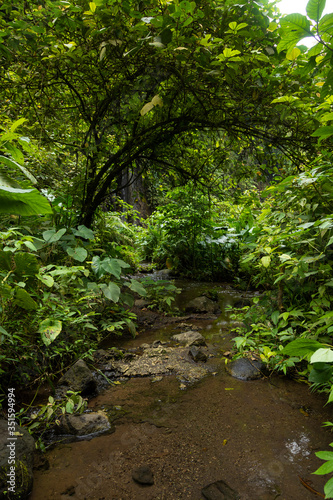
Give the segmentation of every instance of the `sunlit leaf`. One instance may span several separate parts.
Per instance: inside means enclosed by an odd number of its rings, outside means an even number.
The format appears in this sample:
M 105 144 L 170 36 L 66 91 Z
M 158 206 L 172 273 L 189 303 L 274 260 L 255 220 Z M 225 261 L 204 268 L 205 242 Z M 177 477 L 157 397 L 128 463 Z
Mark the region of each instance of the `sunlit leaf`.
M 329 348 L 320 348 L 311 356 L 310 363 L 322 362 L 327 363 L 333 362 L 333 350 Z
M 324 8 L 325 8 L 326 0 L 309 0 L 306 6 L 306 11 L 309 18 L 317 22 L 321 18 Z
M 46 346 L 50 345 L 58 336 L 61 333 L 62 329 L 62 321 L 51 318 L 48 318 L 46 319 L 40 323 L 39 328 L 39 332 L 41 335 L 42 340 Z
M 265 256 L 260 259 L 262 264 L 265 268 L 269 267 L 269 266 L 271 262 L 271 257 L 269 256 Z

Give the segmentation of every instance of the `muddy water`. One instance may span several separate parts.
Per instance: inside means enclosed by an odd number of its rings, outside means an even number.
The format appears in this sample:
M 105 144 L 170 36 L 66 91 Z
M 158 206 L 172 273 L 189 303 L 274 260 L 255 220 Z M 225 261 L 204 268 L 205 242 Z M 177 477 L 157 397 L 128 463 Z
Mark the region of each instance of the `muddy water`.
M 181 389 L 179 381 L 174 376 L 166 376 L 156 383 L 150 378 L 134 378 L 106 390 L 88 403 L 91 410 L 105 409 L 115 424 L 115 432 L 86 441 L 60 445 L 47 453 L 49 469 L 35 471 L 34 490 L 29 500 L 85 499 L 90 500 L 202 500 L 201 489 L 214 481 L 223 480 L 238 492 L 242 500 L 309 500 L 321 497 L 314 492 L 322 493 L 326 478 L 311 474 L 323 462 L 315 457 L 315 451 L 326 449 L 333 438 L 329 431 L 321 427 L 322 422 L 332 419 L 331 409 L 323 408 L 325 398 L 310 392 L 308 387 L 282 377 L 275 377 L 249 382 L 236 380 L 227 374 L 220 354 L 230 341 L 227 326 L 229 319 L 223 312 L 218 319 L 205 320 L 196 318 L 186 320 L 201 329 L 208 342 L 216 345 L 215 356 L 209 360 L 213 372 L 194 385 Z M 124 347 L 136 346 L 140 342 L 151 342 L 155 339 L 168 339 L 177 327 L 172 323 L 159 330 L 143 332 L 140 338 L 123 342 Z M 154 473 L 154 486 L 141 486 L 132 481 L 132 470 L 139 465 L 148 465 Z M 219 294 L 220 302 L 234 303 L 239 298 L 237 292 L 221 290 Z M 193 285 L 189 285 L 186 293 L 188 297 L 192 294 L 200 295 Z

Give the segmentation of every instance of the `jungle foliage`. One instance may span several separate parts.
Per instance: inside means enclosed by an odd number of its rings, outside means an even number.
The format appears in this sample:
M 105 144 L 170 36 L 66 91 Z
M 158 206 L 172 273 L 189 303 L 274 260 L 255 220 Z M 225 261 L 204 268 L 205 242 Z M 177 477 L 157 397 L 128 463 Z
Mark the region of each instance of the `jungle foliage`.
M 281 15 L 275 2 L 219 0 L 133 2 L 113 0 L 51 0 L 3 1 L 0 7 L 0 317 L 1 377 L 4 387 L 10 383 L 52 381 L 78 356 L 90 358 L 103 338 L 128 331 L 135 335 L 134 297 L 148 295 L 154 308 L 169 311 L 176 291 L 171 284 L 140 283 L 131 277 L 143 258 L 154 262 L 155 267 L 170 267 L 175 274 L 206 280 L 232 280 L 235 286 L 259 289 L 262 293 L 252 306 L 237 312 L 245 326 L 237 330 L 234 343 L 238 355 L 256 352 L 270 368 L 305 379 L 315 388 L 327 392 L 329 402 L 333 401 L 332 311 L 333 219 L 332 211 L 333 69 L 333 13 L 323 14 L 326 0 L 308 0 L 306 14 Z M 145 218 L 121 199 L 125 189 L 141 180 L 145 192 L 132 193 L 152 214 Z M 331 455 L 319 452 L 327 462 L 317 473 L 331 471 Z M 333 498 L 332 479 L 325 488 L 326 498 Z M 311 49 L 302 44 L 306 38 L 314 40 Z

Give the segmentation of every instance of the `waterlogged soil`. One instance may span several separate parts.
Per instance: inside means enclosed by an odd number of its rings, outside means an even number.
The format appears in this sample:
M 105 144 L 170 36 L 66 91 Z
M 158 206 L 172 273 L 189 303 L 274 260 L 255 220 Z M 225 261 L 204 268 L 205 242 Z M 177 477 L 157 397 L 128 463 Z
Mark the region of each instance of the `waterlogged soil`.
M 322 423 L 333 419 L 332 411 L 325 405 L 326 397 L 311 392 L 308 386 L 280 376 L 268 377 L 249 382 L 241 381 L 231 377 L 225 370 L 225 361 L 221 353 L 230 346 L 232 334 L 228 333 L 228 319 L 223 314 L 217 319 L 195 315 L 168 319 L 143 310 L 141 320 L 148 328 L 138 338 L 121 342 L 125 348 L 134 348 L 143 343 L 150 343 L 157 339 L 167 341 L 173 333 L 179 333 L 179 322 L 184 321 L 199 329 L 215 354 L 207 361 L 211 372 L 196 384 L 182 384 L 175 376 L 151 377 L 136 377 L 109 387 L 89 402 L 89 409 L 94 411 L 104 409 L 113 423 L 112 432 L 87 441 L 80 441 L 58 445 L 47 452 L 43 463 L 34 473 L 34 485 L 30 500 L 63 500 L 67 499 L 106 500 L 203 500 L 201 489 L 214 481 L 223 480 L 239 494 L 241 500 L 310 500 L 323 497 L 323 487 L 328 478 L 312 474 L 323 462 L 314 455 L 316 451 L 328 449 L 333 437 L 327 428 L 322 428 Z M 149 466 L 154 476 L 154 485 L 140 486 L 132 478 L 133 469 L 143 465 Z

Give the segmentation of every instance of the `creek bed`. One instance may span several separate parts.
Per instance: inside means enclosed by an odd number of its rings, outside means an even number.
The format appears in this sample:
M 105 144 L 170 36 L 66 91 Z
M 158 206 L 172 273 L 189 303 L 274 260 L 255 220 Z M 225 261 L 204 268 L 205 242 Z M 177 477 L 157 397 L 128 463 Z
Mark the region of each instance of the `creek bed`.
M 48 470 L 35 470 L 34 488 L 30 500 L 55 500 L 76 499 L 99 500 L 202 500 L 201 490 L 208 484 L 222 480 L 239 493 L 241 500 L 310 500 L 318 497 L 313 491 L 323 492 L 323 486 L 327 478 L 311 474 L 323 463 L 315 455 L 316 451 L 328 449 L 329 443 L 333 441 L 331 433 L 322 427 L 322 423 L 332 419 L 330 408 L 324 406 L 327 397 L 310 392 L 309 387 L 280 376 L 246 382 L 235 379 L 225 372 L 224 362 L 219 353 L 229 346 L 232 335 L 228 333 L 228 319 L 223 311 L 218 319 L 188 318 L 187 322 L 198 328 L 215 352 L 215 356 L 209 359 L 210 373 L 198 382 L 183 387 L 174 375 L 155 377 L 134 377 L 122 383 L 109 387 L 89 402 L 89 409 L 106 411 L 115 426 L 115 432 L 86 441 L 58 445 L 46 454 Z M 135 339 L 119 339 L 118 343 L 127 349 L 136 348 L 142 343 L 152 343 L 155 339 L 168 341 L 183 318 L 177 318 L 159 329 L 148 329 Z M 154 475 L 154 485 L 142 486 L 132 480 L 132 470 L 141 465 L 148 465 Z M 220 290 L 219 297 L 232 305 L 238 298 L 238 293 Z M 189 285 L 190 295 L 197 284 Z

